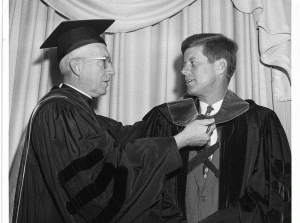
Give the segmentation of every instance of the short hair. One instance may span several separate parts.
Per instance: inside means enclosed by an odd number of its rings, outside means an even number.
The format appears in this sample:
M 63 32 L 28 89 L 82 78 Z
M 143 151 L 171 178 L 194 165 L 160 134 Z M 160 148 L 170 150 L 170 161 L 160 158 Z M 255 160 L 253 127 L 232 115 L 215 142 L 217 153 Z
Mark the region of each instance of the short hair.
M 61 73 L 64 77 L 70 76 L 72 72 L 72 70 L 69 63 L 70 63 L 70 59 L 74 57 L 80 57 L 82 54 L 82 47 L 80 48 L 78 48 L 70 52 L 63 57 L 61 59 L 59 62 L 59 66 Z
M 69 65 L 69 54 L 73 53 L 72 52 L 68 54 L 63 57 L 59 62 L 59 66 L 61 73 L 64 77 L 68 75 L 70 75 L 71 71 L 71 69 Z
M 235 70 L 236 66 L 236 55 L 238 48 L 237 44 L 232 40 L 228 38 L 221 34 L 211 33 L 205 33 L 201 34 L 195 34 L 187 38 L 182 42 L 181 50 L 184 55 L 185 50 L 192 47 L 199 46 L 203 47 L 202 53 L 207 57 L 209 62 L 212 63 L 222 58 L 226 59 L 227 63 L 227 73 L 226 75 L 229 81 L 230 80 Z

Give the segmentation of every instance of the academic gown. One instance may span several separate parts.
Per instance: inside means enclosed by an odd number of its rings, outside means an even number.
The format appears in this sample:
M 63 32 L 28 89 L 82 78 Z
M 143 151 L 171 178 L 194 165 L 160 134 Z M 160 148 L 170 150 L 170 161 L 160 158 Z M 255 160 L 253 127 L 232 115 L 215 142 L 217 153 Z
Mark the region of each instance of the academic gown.
M 27 139 L 22 158 L 15 198 L 13 222 L 31 223 L 36 222 L 46 223 L 71 222 L 160 222 L 161 209 L 157 208 L 162 201 L 162 193 L 165 183 L 166 175 L 178 169 L 182 164 L 181 158 L 174 137 L 158 137 L 150 139 L 139 139 L 141 131 L 136 131 L 143 127 L 143 122 L 137 123 L 131 127 L 124 127 L 120 132 L 117 122 L 110 123 L 109 119 L 102 118 L 96 115 L 89 105 L 90 99 L 77 91 L 63 84 L 63 88 L 52 89 L 41 101 L 33 113 L 27 131 Z M 115 137 L 111 132 L 107 131 L 105 125 L 114 127 Z
M 212 223 L 221 222 L 232 223 L 291 222 L 291 154 L 289 144 L 283 128 L 276 114 L 270 109 L 257 105 L 251 100 L 244 101 L 228 89 L 219 112 L 209 118 L 213 117 L 216 121 L 220 153 L 219 184 L 219 188 L 218 211 L 202 220 L 201 223 Z M 156 107 L 147 114 L 144 118 L 145 126 L 142 135 L 148 137 L 173 135 L 182 130 L 183 128 L 182 124 L 186 123 L 191 116 L 188 111 L 193 109 L 182 109 L 185 100 L 179 101 L 178 108 L 167 103 Z M 173 209 L 174 213 L 178 212 L 177 206 L 186 217 L 185 198 L 189 151 L 205 148 L 193 147 L 187 147 L 180 150 L 183 162 L 183 167 L 177 175 L 167 181 L 167 190 L 164 194 L 165 198 L 164 202 L 168 203 L 173 202 Z M 191 97 L 196 104 L 197 99 Z M 191 96 L 184 96 L 188 98 Z

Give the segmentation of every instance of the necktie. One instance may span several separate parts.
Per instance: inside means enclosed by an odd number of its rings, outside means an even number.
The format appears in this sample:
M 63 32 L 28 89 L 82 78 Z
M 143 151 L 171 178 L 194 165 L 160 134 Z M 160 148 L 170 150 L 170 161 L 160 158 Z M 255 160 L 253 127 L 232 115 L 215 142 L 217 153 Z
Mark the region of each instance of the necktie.
M 210 113 L 215 109 L 210 105 L 208 105 L 207 108 L 205 115 L 206 116 L 210 116 Z
M 210 113 L 215 109 L 210 105 L 208 105 L 207 108 L 205 115 L 206 116 L 210 116 Z M 203 173 L 204 181 L 206 180 L 208 172 L 208 166 L 207 168 L 204 164 L 203 166 Z M 211 161 L 212 157 L 212 156 L 210 156 L 209 158 Z M 210 145 L 210 141 L 209 140 L 208 145 Z

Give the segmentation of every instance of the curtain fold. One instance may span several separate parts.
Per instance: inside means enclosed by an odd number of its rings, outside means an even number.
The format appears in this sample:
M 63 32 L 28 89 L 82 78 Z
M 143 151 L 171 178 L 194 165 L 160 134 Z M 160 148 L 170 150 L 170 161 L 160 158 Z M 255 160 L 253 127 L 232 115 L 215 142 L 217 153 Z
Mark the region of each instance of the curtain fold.
M 253 14 L 253 18 L 255 22 L 255 27 L 257 27 L 259 35 L 259 51 L 261 55 L 261 61 L 265 64 L 273 67 L 273 92 L 274 100 L 283 101 L 291 100 L 290 76 L 291 74 L 291 45 L 290 41 L 291 35 L 290 23 L 287 11 L 290 7 L 290 1 L 278 0 L 254 0 L 250 1 L 246 0 L 232 0 L 232 1 L 237 9 L 244 13 Z
M 43 0 L 51 7 L 65 16 L 72 20 L 79 19 L 115 19 L 116 21 L 112 26 L 108 28 L 107 32 L 117 33 L 118 32 L 126 32 L 135 30 L 156 24 L 172 16 L 196 0 L 121 0 L 123 1 L 115 0 L 97 0 L 81 1 L 63 0 L 65 1 L 57 0 Z

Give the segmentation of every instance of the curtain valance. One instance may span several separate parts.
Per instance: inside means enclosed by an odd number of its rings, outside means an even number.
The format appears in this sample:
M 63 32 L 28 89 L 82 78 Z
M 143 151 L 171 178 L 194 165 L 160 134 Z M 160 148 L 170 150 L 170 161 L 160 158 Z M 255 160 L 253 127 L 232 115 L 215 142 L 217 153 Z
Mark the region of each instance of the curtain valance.
M 116 21 L 108 30 L 108 32 L 116 33 L 117 32 L 127 32 L 135 30 L 159 23 L 159 22 L 172 16 L 196 0 L 120 0 L 89 0 L 85 1 L 63 0 L 44 0 L 47 4 L 58 12 L 70 19 L 115 19 Z

